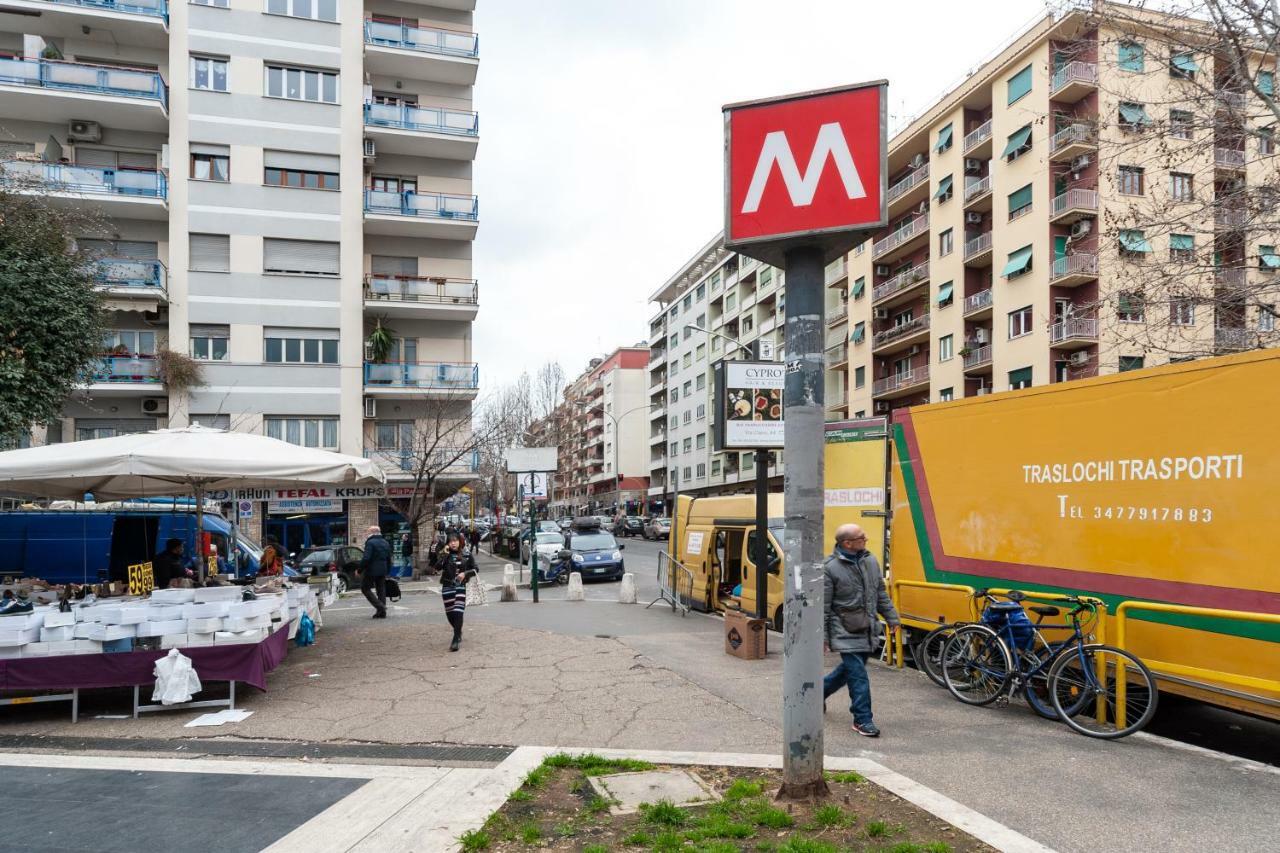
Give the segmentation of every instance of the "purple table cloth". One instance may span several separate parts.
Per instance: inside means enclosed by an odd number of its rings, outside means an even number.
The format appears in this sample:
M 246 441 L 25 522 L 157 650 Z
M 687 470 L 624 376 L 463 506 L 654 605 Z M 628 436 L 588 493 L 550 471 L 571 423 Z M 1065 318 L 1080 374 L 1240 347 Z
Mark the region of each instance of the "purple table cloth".
M 25 691 L 125 687 L 154 684 L 153 662 L 168 654 L 168 650 L 141 650 L 129 652 L 73 655 L 0 660 L 0 690 Z M 191 659 L 195 670 L 202 681 L 240 681 L 265 691 L 267 674 L 276 668 L 287 654 L 288 624 L 284 624 L 261 642 L 183 648 L 179 651 Z

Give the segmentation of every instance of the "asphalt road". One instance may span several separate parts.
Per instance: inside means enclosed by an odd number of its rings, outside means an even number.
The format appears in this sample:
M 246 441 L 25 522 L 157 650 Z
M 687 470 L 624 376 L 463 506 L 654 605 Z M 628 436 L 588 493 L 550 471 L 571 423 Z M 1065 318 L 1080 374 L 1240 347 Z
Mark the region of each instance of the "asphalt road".
M 659 552 L 667 547 L 665 541 L 651 541 L 638 537 L 619 539 L 620 544 L 624 545 L 623 560 L 627 571 L 633 573 L 636 578 L 638 600 L 644 605 L 658 597 L 657 570 Z M 503 564 L 518 565 L 516 560 L 510 558 L 490 557 L 487 546 L 482 546 L 481 573 L 487 583 L 496 584 L 501 582 Z M 617 600 L 619 581 L 587 581 L 584 585 L 586 597 L 591 600 Z M 541 585 L 538 600 L 557 601 L 565 600 L 567 587 L 558 585 Z M 530 573 L 526 564 L 523 580 L 529 582 Z M 522 596 L 530 595 L 529 590 L 521 590 Z

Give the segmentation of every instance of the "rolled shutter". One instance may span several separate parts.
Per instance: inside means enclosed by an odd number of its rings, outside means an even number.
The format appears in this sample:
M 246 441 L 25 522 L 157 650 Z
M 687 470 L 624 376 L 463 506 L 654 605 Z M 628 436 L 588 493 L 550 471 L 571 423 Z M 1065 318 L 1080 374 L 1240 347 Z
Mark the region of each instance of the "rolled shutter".
M 264 155 L 264 166 L 268 168 L 275 168 L 334 173 L 339 173 L 339 157 L 334 155 L 271 150 L 265 150 Z
M 309 241 L 266 238 L 264 242 L 264 271 L 305 274 L 332 275 L 339 275 L 339 243 L 333 242 Z
M 371 259 L 371 273 L 378 276 L 418 276 L 418 257 L 385 256 L 373 255 Z
M 229 235 L 190 234 L 190 253 L 189 268 L 193 270 L 225 272 L 229 272 Z
M 127 168 L 153 170 L 157 169 L 157 154 L 153 152 L 132 152 L 122 151 L 116 153 L 118 168 Z
M 115 151 L 104 149 L 89 148 L 79 146 L 75 147 L 75 165 L 112 169 L 117 167 L 117 155 Z

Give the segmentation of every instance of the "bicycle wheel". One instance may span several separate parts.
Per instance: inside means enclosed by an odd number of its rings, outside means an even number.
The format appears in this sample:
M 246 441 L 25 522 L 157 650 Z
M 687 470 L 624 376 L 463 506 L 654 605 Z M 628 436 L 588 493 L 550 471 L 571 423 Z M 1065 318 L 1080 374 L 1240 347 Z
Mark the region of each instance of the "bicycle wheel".
M 932 630 L 917 644 L 912 648 L 916 663 L 929 679 L 940 687 L 946 688 L 946 683 L 942 673 L 941 662 L 944 647 L 955 631 L 955 625 L 943 625 Z
M 1094 738 L 1117 739 L 1142 729 L 1154 714 L 1158 699 L 1158 692 L 1153 675 L 1142 661 L 1129 652 L 1109 646 L 1094 644 L 1067 650 L 1061 654 L 1049 670 L 1049 694 L 1061 719 L 1075 731 Z M 1117 713 L 1123 707 L 1123 724 L 1117 725 Z M 1124 697 L 1119 696 L 1121 683 L 1124 687 Z
M 967 704 L 980 706 L 989 704 L 1004 694 L 1010 682 L 1013 664 L 1008 648 L 992 629 L 974 624 L 957 628 L 944 647 L 940 662 L 946 686 L 953 696 Z
M 1049 650 L 1019 650 L 1017 653 L 1019 670 L 1024 676 L 1023 695 L 1032 711 L 1045 719 L 1056 720 L 1060 717 L 1053 705 L 1048 690 L 1048 666 L 1043 665 L 1043 654 Z

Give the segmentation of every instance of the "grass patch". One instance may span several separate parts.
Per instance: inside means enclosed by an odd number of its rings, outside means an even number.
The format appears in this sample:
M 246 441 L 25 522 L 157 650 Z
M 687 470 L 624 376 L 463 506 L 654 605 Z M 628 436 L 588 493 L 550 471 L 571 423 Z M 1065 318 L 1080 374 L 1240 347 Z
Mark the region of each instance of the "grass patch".
M 861 783 L 866 781 L 865 777 L 858 773 L 853 771 L 847 771 L 843 772 L 828 772 L 825 774 L 828 781 L 832 781 L 837 783 L 854 784 Z
M 461 846 L 462 853 L 478 853 L 489 848 L 491 840 L 488 834 L 482 829 L 480 830 L 470 830 L 462 834 L 458 840 Z
M 654 804 L 642 803 L 639 808 L 641 814 L 645 821 L 649 823 L 662 826 L 677 827 L 685 825 L 689 817 L 687 813 L 667 800 L 661 800 Z
M 823 828 L 837 828 L 845 826 L 852 822 L 850 817 L 837 805 L 829 804 L 817 808 L 813 813 L 813 822 L 816 827 Z
M 872 820 L 867 823 L 865 831 L 869 838 L 883 838 L 890 834 L 890 827 L 885 821 L 879 820 Z
M 692 849 L 698 851 L 698 853 L 740 853 L 740 848 L 736 845 L 730 842 L 722 841 L 706 841 L 696 844 Z
M 729 801 L 735 801 L 758 796 L 763 792 L 763 785 L 746 780 L 738 779 L 733 782 L 723 794 L 723 799 Z
M 607 798 L 596 795 L 591 798 L 587 803 L 586 807 L 589 812 L 593 814 L 600 814 L 606 812 L 611 808 L 615 801 Z
M 600 844 L 590 844 L 592 845 L 587 845 L 582 848 L 582 853 L 609 853 L 609 849 L 606 845 Z
M 725 839 L 729 838 L 740 839 L 749 838 L 755 834 L 754 827 L 749 824 L 736 821 L 726 814 L 713 812 L 696 820 L 692 829 L 685 834 L 687 838 L 694 841 L 701 841 L 709 839 Z
M 838 853 L 838 848 L 829 842 L 801 837 L 792 837 L 775 848 L 776 853 Z
M 508 799 L 513 802 L 526 802 L 533 799 L 533 794 L 527 789 L 522 787 L 513 792 Z
M 522 783 L 523 787 L 530 789 L 534 789 L 541 788 L 550 778 L 552 773 L 551 769 L 544 764 L 532 769 L 525 777 Z
M 656 853 L 679 853 L 684 846 L 682 835 L 668 831 L 659 834 L 653 841 L 650 849 Z
M 927 853 L 952 853 L 952 848 L 949 844 L 939 841 L 924 844 L 923 850 Z
M 526 844 L 535 844 L 542 840 L 543 834 L 540 826 L 537 823 L 531 822 L 524 825 L 520 831 L 520 838 Z
M 649 834 L 642 831 L 638 831 L 624 837 L 622 843 L 633 846 L 649 846 L 653 840 Z
M 584 755 L 576 756 L 563 753 L 556 753 L 546 758 L 542 764 L 541 768 L 576 768 L 591 776 L 617 772 L 634 772 L 652 769 L 654 765 L 648 762 L 632 759 L 612 759 L 589 753 Z
M 774 829 L 780 829 L 790 827 L 794 824 L 794 819 L 791 814 L 784 810 L 772 805 L 767 800 L 755 800 L 748 803 L 744 815 L 746 819 L 759 826 Z

